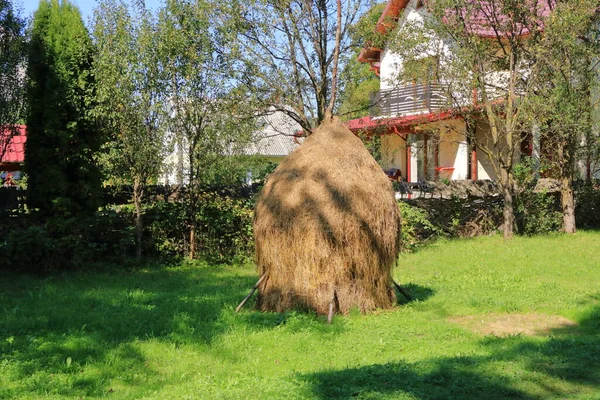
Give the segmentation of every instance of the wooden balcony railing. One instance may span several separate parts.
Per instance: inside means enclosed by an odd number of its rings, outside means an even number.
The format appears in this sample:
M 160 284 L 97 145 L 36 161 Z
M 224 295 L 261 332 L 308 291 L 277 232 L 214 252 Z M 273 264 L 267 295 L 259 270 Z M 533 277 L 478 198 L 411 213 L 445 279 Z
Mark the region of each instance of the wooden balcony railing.
M 371 96 L 371 116 L 398 116 L 416 114 L 424 112 L 431 112 L 447 108 L 449 104 L 449 100 L 446 87 L 440 84 L 414 84 L 390 89 L 386 89 L 375 93 Z

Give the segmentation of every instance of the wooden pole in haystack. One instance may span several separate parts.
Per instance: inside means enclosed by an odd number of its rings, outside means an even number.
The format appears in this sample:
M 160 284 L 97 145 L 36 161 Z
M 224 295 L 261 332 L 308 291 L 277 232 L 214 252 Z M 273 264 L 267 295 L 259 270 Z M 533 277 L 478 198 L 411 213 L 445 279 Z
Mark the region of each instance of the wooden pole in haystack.
M 264 274 L 263 274 L 252 288 L 250 292 L 241 302 L 237 307 L 235 311 L 238 313 L 241 309 L 252 296 L 256 290 L 266 277 L 268 275 Z
M 258 308 L 265 311 L 310 310 L 332 318 L 333 310 L 344 314 L 354 307 L 363 312 L 392 307 L 395 303 L 391 271 L 396 262 L 400 246 L 400 216 L 391 183 L 359 139 L 336 119 L 327 118 L 299 148 L 285 159 L 269 177 L 257 201 L 254 222 L 254 231 L 257 267 L 260 275 L 268 274 L 269 279 L 258 288 Z

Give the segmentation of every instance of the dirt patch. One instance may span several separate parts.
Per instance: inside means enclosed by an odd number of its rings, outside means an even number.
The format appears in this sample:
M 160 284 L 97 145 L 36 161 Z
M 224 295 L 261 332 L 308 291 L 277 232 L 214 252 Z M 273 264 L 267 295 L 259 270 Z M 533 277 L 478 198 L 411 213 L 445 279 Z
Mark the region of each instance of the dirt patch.
M 553 330 L 562 328 L 573 327 L 577 325 L 575 322 L 560 316 L 552 316 L 541 314 L 529 313 L 527 314 L 492 314 L 471 316 L 451 317 L 449 320 L 476 332 L 486 335 L 491 335 L 503 337 L 507 336 L 520 334 L 529 336 L 550 334 Z

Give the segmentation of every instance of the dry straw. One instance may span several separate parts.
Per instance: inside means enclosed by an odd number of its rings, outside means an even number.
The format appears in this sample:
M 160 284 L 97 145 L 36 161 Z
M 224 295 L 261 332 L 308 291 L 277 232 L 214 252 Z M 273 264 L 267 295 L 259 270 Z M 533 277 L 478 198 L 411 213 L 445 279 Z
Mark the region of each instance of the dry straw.
M 256 204 L 254 226 L 257 266 L 261 275 L 266 274 L 266 278 L 259 287 L 258 307 L 262 310 L 279 312 L 292 309 L 312 310 L 326 315 L 335 290 L 337 311 L 344 313 L 355 307 L 364 312 L 380 308 L 389 308 L 396 302 L 392 288 L 391 269 L 395 264 L 399 250 L 400 217 L 390 182 L 359 139 L 335 118 L 325 122 L 294 152 L 283 161 L 269 178 Z

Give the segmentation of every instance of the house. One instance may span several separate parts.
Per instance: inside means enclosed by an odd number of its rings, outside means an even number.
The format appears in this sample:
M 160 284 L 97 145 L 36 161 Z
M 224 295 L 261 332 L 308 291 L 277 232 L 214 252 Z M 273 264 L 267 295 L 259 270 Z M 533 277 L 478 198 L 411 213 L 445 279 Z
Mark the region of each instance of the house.
M 384 168 L 399 169 L 402 179 L 408 182 L 416 182 L 441 178 L 452 180 L 497 179 L 497 170 L 483 148 L 485 144 L 490 142 L 490 128 L 483 119 L 476 124 L 468 124 L 462 112 L 456 112 L 462 108 L 477 109 L 478 93 L 464 84 L 459 93 L 443 77 L 438 76 L 438 68 L 456 51 L 457 45 L 449 39 L 434 37 L 427 31 L 424 36 L 429 35 L 430 43 L 413 59 L 404 59 L 388 45 L 384 49 L 367 45 L 359 54 L 359 61 L 370 64 L 372 71 L 380 77 L 380 91 L 372 97 L 373 108 L 369 116 L 349 121 L 348 126 L 353 132 L 363 132 L 369 135 L 381 135 L 381 150 Z M 425 21 L 432 16 L 422 0 L 389 0 L 379 21 L 374 29 L 382 34 L 406 26 L 425 29 Z M 528 131 L 524 131 L 513 154 L 513 160 L 517 161 L 524 155 L 539 156 L 541 148 L 539 135 L 533 125 Z M 486 24 L 483 15 L 470 15 L 472 33 L 484 40 L 497 40 L 496 33 Z M 486 86 L 491 94 L 507 85 L 506 71 L 499 65 L 497 70 L 491 71 L 486 77 Z M 428 73 L 418 81 L 404 75 L 414 61 L 423 64 Z M 540 2 L 540 7 L 535 11 L 541 20 L 552 12 L 548 2 Z M 589 161 L 579 166 L 583 176 L 594 170 Z M 494 2 L 481 0 L 478 4 L 483 4 L 491 14 L 495 13 Z M 517 35 L 526 37 L 531 33 L 525 26 Z M 460 11 L 450 11 L 447 17 L 452 19 L 453 13 L 460 15 Z M 496 21 L 507 17 L 500 14 L 495 14 Z M 469 90 L 473 90 L 473 96 L 464 95 Z
M 282 160 L 299 146 L 303 139 L 298 133 L 303 131 L 301 126 L 284 112 L 273 108 L 271 108 L 256 118 L 257 130 L 253 132 L 248 143 L 240 149 L 231 149 L 230 155 L 262 156 L 267 161 L 278 165 Z M 181 141 L 174 141 L 172 150 L 164 159 L 164 170 L 158 181 L 166 185 L 176 183 L 185 184 L 189 182 L 185 172 L 190 167 L 185 150 L 186 145 L 185 140 Z M 248 171 L 248 180 L 252 181 L 251 173 Z
M 259 128 L 253 135 L 251 142 L 243 152 L 248 155 L 258 155 L 262 156 L 268 161 L 278 164 L 301 144 L 302 138 L 297 134 L 303 130 L 300 125 L 290 117 L 285 112 L 271 108 L 263 115 L 259 117 L 257 123 Z
M 12 129 L 4 128 L 0 133 L 0 172 L 5 172 L 10 173 L 15 180 L 19 179 L 22 175 L 23 167 L 25 156 L 25 145 L 27 138 L 26 127 L 23 125 L 17 125 Z

